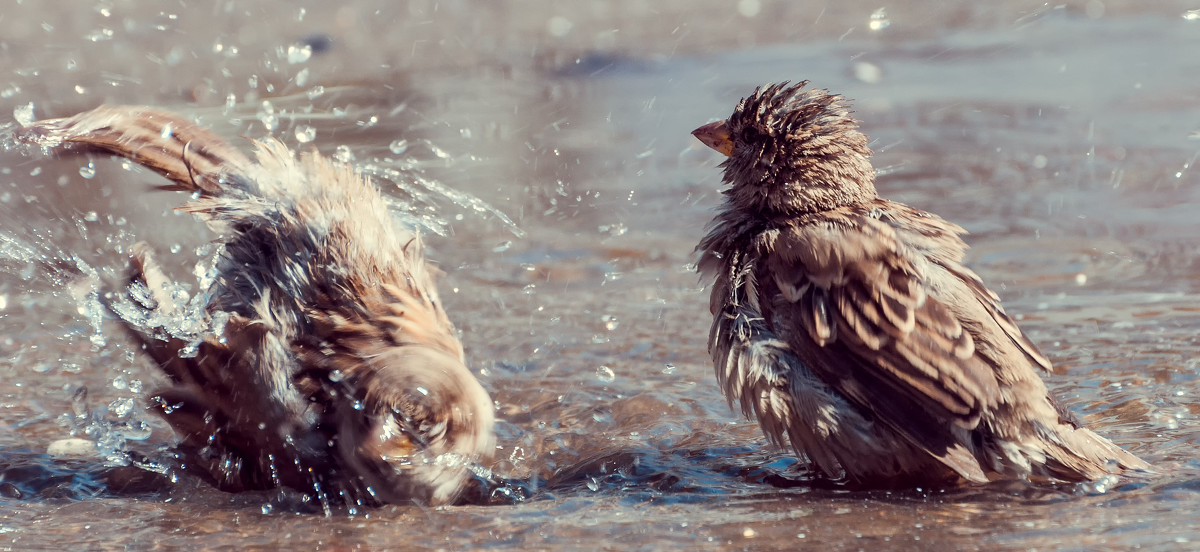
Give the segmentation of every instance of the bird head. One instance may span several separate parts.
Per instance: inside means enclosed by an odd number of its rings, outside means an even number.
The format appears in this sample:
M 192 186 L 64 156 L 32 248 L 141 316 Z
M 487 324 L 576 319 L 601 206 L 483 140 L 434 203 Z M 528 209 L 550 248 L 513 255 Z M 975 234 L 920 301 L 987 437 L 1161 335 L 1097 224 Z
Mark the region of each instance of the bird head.
M 470 466 L 490 458 L 495 443 L 493 404 L 488 394 L 458 358 L 434 347 L 409 346 L 391 349 L 363 360 L 367 365 L 354 372 L 354 387 L 361 390 L 352 410 L 339 414 L 338 451 L 344 465 L 349 466 L 379 501 L 390 503 L 413 501 L 430 505 L 448 504 L 459 494 L 470 475 Z
M 866 136 L 860 132 L 845 99 L 822 89 L 806 89 L 806 81 L 791 85 L 783 83 L 762 86 L 740 101 L 730 118 L 702 126 L 692 132 L 701 142 L 728 157 L 723 164 L 725 182 L 731 186 L 726 194 L 735 207 L 767 215 L 792 215 L 825 210 L 841 205 L 875 197 L 874 170 L 870 163 Z

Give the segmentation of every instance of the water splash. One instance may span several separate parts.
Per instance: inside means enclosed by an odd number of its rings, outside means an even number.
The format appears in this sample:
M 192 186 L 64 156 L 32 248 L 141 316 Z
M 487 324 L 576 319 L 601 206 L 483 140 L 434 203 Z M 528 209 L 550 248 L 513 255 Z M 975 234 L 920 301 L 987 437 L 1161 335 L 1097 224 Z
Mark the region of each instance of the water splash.
M 396 165 L 382 161 L 376 161 L 362 165 L 360 169 L 363 174 L 372 177 L 378 182 L 389 182 L 393 190 L 400 193 L 403 197 L 389 196 L 390 205 L 400 218 L 414 226 L 442 236 L 446 236 L 449 223 L 444 217 L 437 215 L 446 200 L 455 205 L 499 221 L 517 238 L 525 237 L 524 231 L 504 213 L 476 196 L 451 188 L 436 180 L 422 175 L 413 170 L 406 170 L 388 165 Z
M 122 406 L 119 399 L 104 407 L 96 409 L 90 408 L 88 387 L 80 386 L 76 390 L 71 401 L 71 412 L 62 416 L 72 436 L 85 436 L 83 440 L 92 443 L 93 447 L 89 452 L 102 459 L 107 466 L 128 466 L 133 464 L 133 460 L 128 451 L 127 444 L 129 440 L 143 440 L 149 437 L 151 433 L 150 426 L 142 416 L 140 409 L 133 408 L 131 404 Z M 111 415 L 117 418 L 112 420 Z M 77 447 L 82 447 L 82 442 Z

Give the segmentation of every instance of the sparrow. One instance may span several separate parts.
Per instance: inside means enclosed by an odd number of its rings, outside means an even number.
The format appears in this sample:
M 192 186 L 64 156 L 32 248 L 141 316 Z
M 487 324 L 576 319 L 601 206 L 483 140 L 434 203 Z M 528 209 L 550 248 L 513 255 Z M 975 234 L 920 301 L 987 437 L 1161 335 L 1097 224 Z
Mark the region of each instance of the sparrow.
M 342 500 L 349 506 L 388 503 L 447 504 L 453 502 L 472 475 L 471 466 L 490 458 L 495 443 L 493 401 L 465 364 L 463 347 L 438 297 L 434 268 L 426 261 L 419 234 L 395 223 L 380 189 L 349 166 L 328 160 L 315 151 L 296 155 L 274 138 L 256 142 L 253 160 L 206 129 L 177 115 L 148 107 L 104 106 L 75 116 L 34 122 L 20 133 L 22 139 L 48 150 L 79 149 L 112 153 L 153 170 L 170 181 L 158 188 L 191 194 L 179 209 L 197 215 L 219 234 L 215 273 L 196 314 L 189 315 L 186 302 L 143 243 L 133 246 L 128 281 L 104 300 L 124 328 L 165 374 L 170 383 L 150 394 L 150 407 L 178 433 L 183 464 L 227 492 L 289 487 L 328 503 Z M 203 333 L 187 329 L 202 318 Z
M 1083 426 L 1051 396 L 1039 374 L 1052 372 L 1052 365 L 1003 310 L 999 299 L 964 262 L 966 230 L 937 216 L 877 196 L 868 142 L 843 97 L 802 83 L 763 85 L 739 102 L 729 118 L 702 126 L 692 133 L 703 143 L 728 157 L 723 162 L 723 202 L 698 247 L 701 277 L 713 281 L 709 306 L 713 317 L 708 344 L 720 386 L 731 406 L 736 399 L 745 416 L 756 418 L 769 441 L 782 447 L 785 442 L 821 476 L 851 484 L 895 487 L 925 483 L 976 484 L 1005 480 L 1078 482 L 1148 468 L 1148 464 Z

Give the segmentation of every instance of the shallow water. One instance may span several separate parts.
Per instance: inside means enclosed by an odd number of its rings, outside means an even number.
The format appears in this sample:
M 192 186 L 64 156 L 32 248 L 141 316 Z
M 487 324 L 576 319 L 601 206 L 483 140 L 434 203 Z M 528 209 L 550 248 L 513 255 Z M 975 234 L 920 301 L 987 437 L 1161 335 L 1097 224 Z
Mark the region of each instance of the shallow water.
M 398 505 L 333 518 L 270 494 L 227 495 L 186 477 L 168 485 L 105 478 L 103 459 L 53 460 L 44 454 L 50 443 L 75 435 L 158 459 L 174 439 L 168 427 L 136 408 L 159 377 L 110 324 L 90 321 L 82 288 L 33 270 L 23 248 L 75 255 L 104 276 L 122 271 L 125 247 L 141 239 L 152 243 L 169 270 L 187 282 L 211 235 L 201 224 L 169 211 L 182 197 L 147 191 L 156 178 L 107 159 L 0 153 L 0 240 L 0 303 L 0 446 L 0 544 L 15 548 L 196 546 L 258 548 L 682 548 L 1175 549 L 1200 538 L 1199 408 L 1200 242 L 1199 111 L 1200 21 L 1184 17 L 1191 6 L 1089 1 L 1056 7 L 1024 2 L 894 4 L 870 30 L 875 4 L 737 2 L 351 2 L 337 8 L 320 3 L 226 1 L 210 5 L 111 0 L 98 2 L 10 2 L 0 18 L 0 115 L 32 103 L 36 117 L 64 116 L 102 103 L 149 103 L 195 115 L 222 135 L 260 137 L 268 132 L 407 181 L 418 179 L 477 197 L 503 216 L 433 189 L 417 218 L 433 230 L 429 254 L 447 271 L 441 290 L 475 371 L 498 404 L 500 448 L 492 470 L 528 499 L 432 510 Z M 881 194 L 940 214 L 970 229 L 971 262 L 1059 369 L 1050 386 L 1086 423 L 1159 467 L 1154 476 L 1045 490 L 1010 484 L 953 492 L 852 493 L 813 483 L 788 453 L 768 449 L 757 427 L 731 412 L 716 387 L 705 349 L 708 295 L 690 267 L 692 250 L 719 199 L 718 158 L 689 136 L 691 128 L 727 115 L 737 100 L 763 81 L 806 79 L 851 97 L 875 148 Z

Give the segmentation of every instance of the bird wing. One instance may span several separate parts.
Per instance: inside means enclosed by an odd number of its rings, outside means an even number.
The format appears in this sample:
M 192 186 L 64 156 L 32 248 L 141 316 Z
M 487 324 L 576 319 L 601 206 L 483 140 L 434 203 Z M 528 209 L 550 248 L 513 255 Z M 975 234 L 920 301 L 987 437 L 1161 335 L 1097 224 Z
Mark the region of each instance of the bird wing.
M 908 246 L 897 228 L 868 214 L 845 210 L 821 215 L 770 233 L 762 245 L 766 254 L 758 276 L 760 299 L 765 315 L 806 359 L 819 377 L 890 424 L 909 432 L 919 442 L 926 441 L 918 429 L 943 420 L 973 430 L 983 413 L 995 407 L 999 393 L 995 371 L 979 351 L 968 327 L 973 321 L 960 319 L 955 310 L 939 300 L 930 276 L 941 268 Z M 950 231 L 943 236 L 964 249 L 956 234 Z M 945 431 L 930 427 L 928 438 Z
M 945 263 L 936 263 L 957 278 L 970 289 L 975 298 L 1011 342 L 1016 345 L 1032 364 L 1049 373 L 1053 373 L 1053 366 L 1050 360 L 1042 354 L 1035 344 L 1022 332 L 1015 322 L 1002 308 L 999 297 L 992 291 L 986 287 L 980 278 L 974 272 L 957 262 Z
M 126 284 L 103 295 L 106 306 L 129 335 L 133 337 L 170 380 L 170 384 L 154 391 L 150 399 L 151 409 L 164 418 L 180 436 L 190 466 L 224 490 L 234 491 L 271 488 L 283 483 L 301 488 L 310 483 L 313 475 L 292 469 L 294 458 L 306 458 L 305 468 L 320 466 L 320 452 L 328 438 L 310 430 L 303 418 L 309 404 L 288 384 L 289 371 L 264 369 L 272 364 L 283 365 L 274 352 L 281 348 L 268 345 L 278 339 L 265 325 L 236 314 L 229 315 L 220 334 L 197 334 L 184 331 L 199 313 L 188 311 L 171 293 L 172 284 L 143 242 L 133 245 Z M 197 451 L 211 450 L 215 455 Z
M 1053 372 L 1053 365 L 1028 338 L 1002 308 L 999 297 L 985 285 L 978 275 L 962 264 L 967 246 L 958 237 L 966 233 L 962 228 L 930 214 L 918 211 L 899 204 L 880 200 L 874 207 L 882 220 L 905 233 L 904 242 L 912 253 L 923 256 L 954 277 L 954 282 L 965 288 L 966 293 L 962 293 L 960 299 L 966 302 L 970 297 L 975 300 L 971 307 L 980 306 L 984 312 L 977 315 L 986 323 L 994 322 L 1000 333 L 995 337 L 1009 340 L 1029 362 L 1048 372 Z
M 222 195 L 227 184 L 224 179 L 244 177 L 253 165 L 246 156 L 210 131 L 175 114 L 143 106 L 101 106 L 73 117 L 38 121 L 19 133 L 19 139 L 48 148 L 56 148 L 69 144 L 87 149 L 109 152 L 136 162 L 168 178 L 173 184 L 160 186 L 164 189 L 188 191 L 207 197 Z

